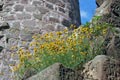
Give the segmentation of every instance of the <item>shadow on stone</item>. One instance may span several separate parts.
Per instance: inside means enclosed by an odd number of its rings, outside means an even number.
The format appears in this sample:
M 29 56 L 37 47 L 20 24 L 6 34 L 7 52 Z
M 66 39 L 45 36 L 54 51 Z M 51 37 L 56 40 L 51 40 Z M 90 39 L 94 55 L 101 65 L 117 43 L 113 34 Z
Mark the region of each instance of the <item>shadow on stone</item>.
M 4 49 L 2 48 L 4 47 L 0 46 L 0 52 Z
M 3 22 L 1 26 L 0 24 L 0 31 L 7 29 L 11 28 L 10 27 L 8 23 L 6 22 L 4 22 L 4 24 Z
M 3 35 L 0 35 L 0 39 L 4 37 Z

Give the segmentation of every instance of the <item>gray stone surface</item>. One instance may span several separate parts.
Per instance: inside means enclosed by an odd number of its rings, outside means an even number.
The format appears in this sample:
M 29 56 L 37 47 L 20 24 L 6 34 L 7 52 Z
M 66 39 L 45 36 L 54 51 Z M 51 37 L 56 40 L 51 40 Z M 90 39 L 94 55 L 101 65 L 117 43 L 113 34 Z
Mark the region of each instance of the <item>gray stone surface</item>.
M 119 80 L 120 78 L 120 61 L 112 59 L 104 55 L 99 55 L 97 56 L 92 60 L 85 64 L 85 67 L 84 65 L 85 69 L 83 70 L 83 74 L 84 78 L 83 80 Z
M 120 0 L 96 0 L 97 4 L 101 5 L 99 6 L 98 7 L 96 11 L 96 15 L 99 16 L 101 16 L 101 18 L 98 23 L 102 23 L 106 22 L 113 25 L 113 28 L 114 26 L 116 30 L 115 31 L 113 34 L 108 34 L 106 39 L 106 43 L 109 43 L 105 46 L 106 48 L 106 53 L 107 55 L 116 59 L 120 59 L 120 52 L 119 54 L 120 50 L 120 45 L 119 47 L 120 41 Z M 111 37 L 112 39 L 109 38 Z M 110 32 L 112 32 L 111 30 Z
M 14 8 L 15 11 L 23 11 L 24 7 L 23 5 L 15 5 Z
M 77 73 L 78 72 L 71 69 L 65 67 L 60 63 L 56 63 L 52 65 L 45 69 L 39 73 L 27 79 L 28 80 L 82 80 L 82 77 Z
M 59 71 L 61 64 L 57 63 L 53 65 L 42 71 L 36 75 L 31 77 L 32 78 L 26 79 L 29 80 L 60 80 L 60 75 L 59 77 L 60 73 Z
M 97 0 L 97 2 L 100 6 L 99 5 L 96 11 L 96 16 L 102 16 L 101 21 L 100 19 L 100 23 L 106 22 L 111 24 L 115 27 L 120 27 L 120 0 L 104 0 L 100 1 L 102 0 Z

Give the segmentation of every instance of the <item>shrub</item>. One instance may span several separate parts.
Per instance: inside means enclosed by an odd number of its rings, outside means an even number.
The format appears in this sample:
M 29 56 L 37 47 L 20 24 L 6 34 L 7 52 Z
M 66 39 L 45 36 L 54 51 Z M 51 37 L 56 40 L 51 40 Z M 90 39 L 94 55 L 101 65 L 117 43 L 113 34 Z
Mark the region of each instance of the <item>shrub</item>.
M 23 75 L 27 69 L 32 68 L 36 70 L 38 72 L 42 70 L 52 64 L 58 62 L 62 63 L 65 66 L 73 69 L 80 64 L 81 66 L 85 63 L 91 59 L 95 56 L 102 53 L 102 47 L 104 40 L 105 34 L 107 33 L 107 29 L 109 26 L 105 24 L 98 24 L 92 25 L 92 27 L 89 26 L 92 24 L 86 24 L 88 25 L 80 26 L 79 28 L 72 30 L 74 31 L 69 31 L 67 28 L 62 31 L 54 32 L 54 33 L 52 32 L 44 34 L 45 35 L 35 34 L 33 37 L 33 41 L 29 44 L 29 48 L 31 49 L 25 50 L 21 48 L 20 48 L 18 52 L 19 58 L 19 64 L 13 67 L 13 71 L 19 73 L 21 77 Z M 73 25 L 69 26 L 73 29 L 75 26 Z

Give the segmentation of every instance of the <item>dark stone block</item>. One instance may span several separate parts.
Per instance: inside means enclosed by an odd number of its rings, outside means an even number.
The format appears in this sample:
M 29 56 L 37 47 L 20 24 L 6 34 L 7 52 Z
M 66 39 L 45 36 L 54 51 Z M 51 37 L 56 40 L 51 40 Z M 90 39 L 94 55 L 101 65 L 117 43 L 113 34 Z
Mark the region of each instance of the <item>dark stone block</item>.
M 0 52 L 4 49 L 2 48 L 4 47 L 0 46 Z
M 62 22 L 63 25 L 67 27 L 69 27 L 71 24 L 71 22 L 67 20 L 64 19 Z
M 0 5 L 0 11 L 4 10 L 3 9 L 3 5 L 4 4 Z
M 52 7 L 54 6 L 50 4 L 46 4 L 46 7 L 53 10 L 54 8 Z
M 102 3 L 106 0 L 96 0 L 96 3 L 98 7 L 101 7 L 99 6 L 103 4 Z
M 63 8 L 59 7 L 59 11 L 63 13 L 65 13 L 65 10 Z
M 51 17 L 50 16 L 49 21 L 57 23 L 61 22 L 59 20 L 59 19 Z
M 4 22 L 0 27 L 0 31 L 3 30 L 11 28 L 10 27 L 8 23 Z
M 0 39 L 4 37 L 3 35 L 0 35 Z

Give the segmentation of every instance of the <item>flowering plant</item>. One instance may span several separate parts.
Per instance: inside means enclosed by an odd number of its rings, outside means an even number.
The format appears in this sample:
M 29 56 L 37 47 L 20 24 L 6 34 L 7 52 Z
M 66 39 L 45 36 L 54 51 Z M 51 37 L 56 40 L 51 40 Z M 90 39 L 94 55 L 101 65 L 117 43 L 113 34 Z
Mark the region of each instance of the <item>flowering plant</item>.
M 65 66 L 73 69 L 77 67 L 80 63 L 81 65 L 83 64 L 91 59 L 95 56 L 102 53 L 102 43 L 103 45 L 105 35 L 107 32 L 108 25 L 97 25 L 97 24 L 91 27 L 90 26 L 91 24 L 87 25 L 81 26 L 80 27 L 71 31 L 67 29 L 67 28 L 62 31 L 58 31 L 54 33 L 52 32 L 41 35 L 39 34 L 35 34 L 33 37 L 33 41 L 29 44 L 29 48 L 34 50 L 30 51 L 29 49 L 27 50 L 19 49 L 18 53 L 19 57 L 19 64 L 13 67 L 13 71 L 20 73 L 20 75 L 24 76 L 23 75 L 27 69 L 32 68 L 33 68 L 38 72 L 42 70 L 52 64 L 58 62 L 62 63 Z M 75 25 L 71 25 L 70 28 L 72 29 L 76 27 Z

